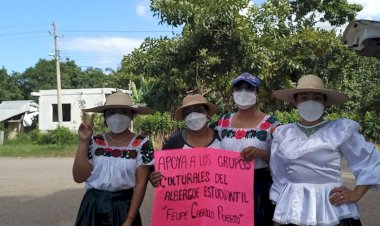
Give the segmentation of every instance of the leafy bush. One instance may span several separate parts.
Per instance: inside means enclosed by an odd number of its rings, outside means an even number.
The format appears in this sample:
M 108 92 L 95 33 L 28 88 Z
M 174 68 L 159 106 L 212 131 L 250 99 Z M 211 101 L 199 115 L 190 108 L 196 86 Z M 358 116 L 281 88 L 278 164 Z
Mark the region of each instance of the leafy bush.
M 72 144 L 77 142 L 77 135 L 73 133 L 70 129 L 63 127 L 59 127 L 54 130 L 49 131 L 47 134 L 43 134 L 40 140 L 41 143 L 42 141 L 42 144 Z
M 376 141 L 379 142 L 380 140 L 380 121 L 379 114 L 374 111 L 369 111 L 365 113 L 363 118 L 360 120 L 361 126 L 363 132 L 366 137 L 374 142 Z
M 292 108 L 290 112 L 284 111 L 282 112 L 277 110 L 273 113 L 270 113 L 270 115 L 272 115 L 276 117 L 282 125 L 283 124 L 289 123 L 296 122 L 300 121 L 300 117 L 297 110 L 294 108 Z
M 169 113 L 165 112 L 164 113 L 156 112 L 155 114 L 151 115 L 139 115 L 135 117 L 134 122 L 134 130 L 138 131 L 145 134 L 150 135 L 156 132 L 160 131 L 166 133 L 171 133 L 173 130 L 176 131 L 179 129 L 184 127 L 184 123 L 182 122 L 178 122 L 172 119 Z
M 133 127 L 134 126 L 133 130 L 138 132 L 149 136 L 153 144 L 155 150 L 161 149 L 163 141 L 176 132 L 185 127 L 184 122 L 178 122 L 172 119 L 169 113 L 165 112 L 163 113 L 157 112 L 152 115 L 139 115 L 134 118 L 133 123 Z
M 365 137 L 373 142 L 380 142 L 380 119 L 375 111 L 370 111 L 366 112 L 362 117 L 357 114 L 350 113 L 341 111 L 343 112 L 337 112 L 327 113 L 324 117 L 325 120 L 335 120 L 341 118 L 346 118 L 351 119 L 356 121 L 360 124 L 362 133 Z M 272 115 L 278 118 L 279 121 L 283 124 L 295 122 L 300 121 L 300 117 L 297 110 L 294 108 L 289 112 L 285 112 L 275 111 Z
M 46 133 L 42 133 L 37 129 L 35 129 L 27 133 L 22 133 L 17 136 L 17 139 L 11 140 L 7 140 L 6 138 L 6 144 L 10 145 L 15 144 L 59 144 L 57 145 L 76 144 L 77 142 L 77 135 L 71 131 L 67 128 L 63 127 L 61 127 L 54 130 L 51 130 Z
M 95 113 L 94 118 L 93 134 L 97 134 L 102 133 L 108 131 L 108 129 L 105 124 L 104 121 L 104 119 L 103 114 L 99 113 Z
M 30 138 L 31 142 L 31 143 L 35 144 L 39 144 L 43 143 L 41 142 L 43 135 L 38 129 L 35 129 L 33 130 L 28 133 L 27 133 Z

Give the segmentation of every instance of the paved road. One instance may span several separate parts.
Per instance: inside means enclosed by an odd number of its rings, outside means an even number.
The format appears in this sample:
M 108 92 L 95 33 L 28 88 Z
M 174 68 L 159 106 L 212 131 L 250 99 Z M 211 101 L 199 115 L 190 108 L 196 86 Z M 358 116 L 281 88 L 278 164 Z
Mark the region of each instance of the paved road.
M 35 226 L 69 226 L 73 225 L 80 202 L 84 193 L 83 185 L 73 182 L 71 174 L 71 169 L 74 158 L 0 158 L 0 226 L 18 226 L 22 225 Z M 362 213 L 362 222 L 364 226 L 375 226 L 380 224 L 377 221 L 380 210 L 380 193 L 371 189 L 360 202 Z M 141 211 L 144 226 L 150 226 L 151 208 L 153 195 L 152 188 L 149 184 L 147 192 Z M 353 185 L 354 179 L 349 173 L 345 173 L 345 179 L 349 187 Z

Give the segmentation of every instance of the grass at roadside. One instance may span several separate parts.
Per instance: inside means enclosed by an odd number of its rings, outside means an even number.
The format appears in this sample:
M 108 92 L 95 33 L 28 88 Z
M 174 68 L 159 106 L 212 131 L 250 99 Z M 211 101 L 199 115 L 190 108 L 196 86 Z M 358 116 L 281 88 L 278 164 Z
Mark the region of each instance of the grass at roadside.
M 6 145 L 0 146 L 0 157 L 68 157 L 75 156 L 77 145 L 72 144 L 68 145 L 46 145 L 26 144 L 10 144 Z
M 14 143 L 12 144 L 6 144 L 0 147 L 0 157 L 74 157 L 77 149 L 77 144 L 59 145 L 42 145 L 32 144 Z M 376 144 L 378 150 L 380 151 L 380 144 Z

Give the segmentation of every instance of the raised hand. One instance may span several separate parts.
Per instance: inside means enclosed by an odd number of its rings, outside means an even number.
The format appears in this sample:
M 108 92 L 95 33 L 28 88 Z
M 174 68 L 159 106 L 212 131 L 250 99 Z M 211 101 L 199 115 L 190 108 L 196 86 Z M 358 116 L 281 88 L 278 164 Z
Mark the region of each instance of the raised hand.
M 82 118 L 82 122 L 78 130 L 79 139 L 82 141 L 88 141 L 91 137 L 93 133 L 93 127 L 94 115 L 93 113 L 90 117 L 86 114 L 88 113 L 83 112 Z

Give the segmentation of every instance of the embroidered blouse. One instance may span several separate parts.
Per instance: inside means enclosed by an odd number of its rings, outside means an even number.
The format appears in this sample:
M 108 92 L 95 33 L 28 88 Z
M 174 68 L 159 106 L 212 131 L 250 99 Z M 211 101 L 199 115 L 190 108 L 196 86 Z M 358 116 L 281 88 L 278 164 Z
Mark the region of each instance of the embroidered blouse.
M 337 225 L 341 219 L 350 218 L 359 219 L 359 213 L 357 203 L 350 203 L 334 206 L 329 202 L 330 191 L 334 188 L 343 186 L 341 164 L 342 156 L 346 159 L 351 170 L 356 179 L 358 185 L 369 185 L 380 186 L 380 154 L 372 143 L 366 142 L 364 138 L 359 132 L 359 123 L 348 119 L 340 119 L 326 123 L 321 128 L 309 136 L 304 133 L 296 123 L 279 126 L 273 134 L 274 138 L 272 144 L 270 167 L 272 172 L 273 184 L 270 191 L 270 199 L 276 202 L 276 207 L 273 220 L 282 224 L 313 225 Z
M 130 189 L 135 187 L 135 175 L 137 167 L 141 165 L 153 165 L 153 147 L 147 136 L 139 135 L 135 135 L 127 146 L 120 147 L 114 146 L 110 146 L 106 138 L 105 134 L 99 134 L 92 137 L 88 152 L 89 161 L 94 166 L 90 177 L 86 180 L 85 187 L 88 189 L 94 188 L 99 190 L 114 191 Z
M 276 128 L 279 124 L 278 120 L 274 117 L 269 115 L 265 115 L 261 122 L 254 128 L 235 128 L 231 127 L 231 120 L 236 113 L 228 113 L 220 118 L 218 122 L 216 127 L 222 140 L 222 149 L 229 150 L 237 152 L 241 152 L 245 148 L 251 146 L 264 150 L 270 151 L 271 148 L 272 134 Z M 263 160 L 259 158 L 255 158 L 255 169 L 266 168 L 268 167 L 268 164 Z

